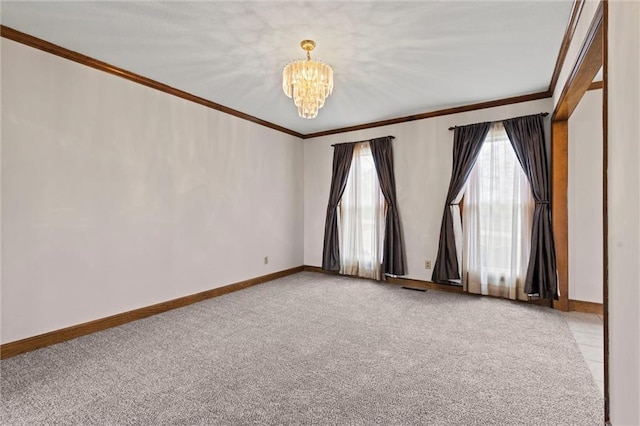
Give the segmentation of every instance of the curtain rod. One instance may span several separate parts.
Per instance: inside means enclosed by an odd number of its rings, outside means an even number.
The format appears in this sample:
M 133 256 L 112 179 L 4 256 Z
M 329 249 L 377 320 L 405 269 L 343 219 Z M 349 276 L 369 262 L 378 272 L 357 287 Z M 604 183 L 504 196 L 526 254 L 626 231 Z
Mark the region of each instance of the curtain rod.
M 371 139 L 361 140 L 362 141 L 348 142 L 332 144 L 331 146 L 334 147 L 338 145 L 349 144 L 353 144 L 357 143 L 368 142 L 372 140 L 373 139 L 379 139 L 377 138 L 369 138 Z M 395 139 L 395 136 L 389 135 L 388 136 L 384 136 L 384 137 L 388 137 L 392 139 Z
M 542 113 L 538 114 L 541 115 L 544 117 L 548 116 L 550 114 L 547 112 Z M 464 127 L 462 126 L 452 126 L 454 127 L 449 127 L 448 131 L 449 130 L 453 130 L 458 127 Z M 493 123 L 501 121 L 505 121 L 503 120 L 497 120 L 495 121 L 490 122 Z M 516 118 L 521 118 L 519 117 L 513 117 Z M 530 114 L 533 115 L 537 115 L 535 114 Z M 525 116 L 520 116 L 523 117 Z M 529 116 L 528 114 L 527 116 Z

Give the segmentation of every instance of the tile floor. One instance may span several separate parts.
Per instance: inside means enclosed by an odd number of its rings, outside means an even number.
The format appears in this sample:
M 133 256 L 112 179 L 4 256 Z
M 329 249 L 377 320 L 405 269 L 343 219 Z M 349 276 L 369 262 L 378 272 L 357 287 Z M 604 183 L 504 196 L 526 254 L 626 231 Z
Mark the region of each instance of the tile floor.
M 604 357 L 603 319 L 600 315 L 577 312 L 568 312 L 563 314 L 589 368 L 602 394 L 604 394 Z

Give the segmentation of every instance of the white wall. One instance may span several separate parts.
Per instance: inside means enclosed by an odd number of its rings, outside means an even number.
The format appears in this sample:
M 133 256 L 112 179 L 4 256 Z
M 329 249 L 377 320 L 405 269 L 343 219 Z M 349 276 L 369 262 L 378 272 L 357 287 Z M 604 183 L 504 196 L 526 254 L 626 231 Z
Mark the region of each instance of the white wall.
M 608 181 L 609 321 L 610 414 L 613 425 L 640 425 L 640 166 L 640 1 L 609 1 L 608 70 Z
M 2 284 L 1 293 L 2 343 L 8 342 L 301 265 L 303 261 L 303 145 L 299 139 L 63 59 L 2 38 Z M 263 256 L 269 256 L 269 265 L 263 265 Z
M 603 158 L 602 95 L 602 89 L 587 92 L 569 119 L 568 188 L 569 280 L 569 299 L 601 303 L 603 299 L 603 188 L 602 166 Z
M 407 278 L 430 280 L 432 271 L 424 268 L 425 260 L 435 261 L 443 211 L 451 173 L 453 132 L 448 130 L 449 126 L 462 125 L 485 121 L 492 121 L 542 112 L 552 112 L 551 98 L 529 102 L 427 119 L 382 127 L 304 140 L 305 169 L 304 174 L 305 202 L 304 211 L 304 240 L 305 252 L 304 261 L 306 265 L 321 266 L 325 218 L 331 177 L 333 149 L 330 145 L 334 143 L 356 141 L 393 134 L 396 138 L 393 143 L 398 206 L 405 239 L 407 259 Z

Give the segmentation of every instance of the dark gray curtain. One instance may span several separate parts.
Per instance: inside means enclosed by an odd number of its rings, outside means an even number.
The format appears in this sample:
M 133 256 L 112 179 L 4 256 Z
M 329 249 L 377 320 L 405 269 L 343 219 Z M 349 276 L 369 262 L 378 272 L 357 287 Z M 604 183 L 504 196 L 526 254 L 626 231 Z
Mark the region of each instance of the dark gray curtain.
M 374 139 L 369 142 L 381 189 L 387 203 L 387 210 L 385 226 L 385 233 L 383 251 L 383 274 L 401 275 L 405 274 L 405 266 L 404 243 L 397 205 L 396 191 L 392 145 L 391 141 L 393 137 L 388 136 L 382 138 Z
M 339 235 L 338 234 L 337 207 L 345 189 L 353 157 L 354 143 L 343 144 L 335 145 L 334 150 L 332 176 L 329 198 L 326 216 L 323 252 L 322 269 L 330 271 L 340 271 Z
M 550 179 L 547 161 L 543 122 L 543 114 L 519 117 L 503 121 L 504 126 L 518 159 L 528 179 L 535 202 L 535 208 L 533 218 L 531 245 L 531 251 L 525 283 L 525 293 L 530 294 L 538 294 L 542 298 L 552 298 L 558 300 L 555 246 L 549 201 L 550 189 Z
M 456 127 L 454 131 L 453 154 L 453 164 L 450 184 L 446 200 L 441 226 L 438 250 L 432 275 L 432 281 L 439 282 L 446 282 L 456 279 L 460 279 L 453 222 L 452 207 L 455 200 L 462 189 L 476 161 L 485 138 L 492 123 L 486 122 L 471 125 Z

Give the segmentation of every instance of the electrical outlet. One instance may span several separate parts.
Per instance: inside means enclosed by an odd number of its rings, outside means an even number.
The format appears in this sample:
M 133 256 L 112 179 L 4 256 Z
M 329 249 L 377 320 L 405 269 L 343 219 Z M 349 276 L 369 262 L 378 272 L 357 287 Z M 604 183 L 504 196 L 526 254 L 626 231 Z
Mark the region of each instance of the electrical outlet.
M 431 269 L 432 267 L 432 262 L 430 260 L 426 260 L 425 263 L 425 269 Z
M 264 265 L 267 265 L 269 263 L 269 259 L 268 256 L 265 256 L 264 259 Z

